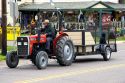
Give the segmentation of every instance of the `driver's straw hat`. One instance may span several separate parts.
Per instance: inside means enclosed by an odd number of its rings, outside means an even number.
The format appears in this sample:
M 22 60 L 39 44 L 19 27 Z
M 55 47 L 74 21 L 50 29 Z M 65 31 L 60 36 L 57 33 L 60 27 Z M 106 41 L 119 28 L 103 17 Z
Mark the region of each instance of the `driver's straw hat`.
M 49 20 L 47 19 L 45 19 L 43 23 L 49 23 Z

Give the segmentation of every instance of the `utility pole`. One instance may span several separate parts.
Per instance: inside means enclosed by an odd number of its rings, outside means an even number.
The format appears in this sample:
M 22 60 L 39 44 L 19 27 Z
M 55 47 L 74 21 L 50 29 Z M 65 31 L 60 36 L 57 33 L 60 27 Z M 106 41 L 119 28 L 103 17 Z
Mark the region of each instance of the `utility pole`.
M 34 3 L 34 0 L 32 0 L 32 3 Z
M 2 26 L 1 24 L 2 30 L 2 54 L 6 55 L 7 51 L 7 32 L 6 28 L 7 22 L 7 18 L 6 5 L 6 0 L 2 0 Z
M 117 1 L 121 4 L 125 4 L 125 0 L 119 0 Z

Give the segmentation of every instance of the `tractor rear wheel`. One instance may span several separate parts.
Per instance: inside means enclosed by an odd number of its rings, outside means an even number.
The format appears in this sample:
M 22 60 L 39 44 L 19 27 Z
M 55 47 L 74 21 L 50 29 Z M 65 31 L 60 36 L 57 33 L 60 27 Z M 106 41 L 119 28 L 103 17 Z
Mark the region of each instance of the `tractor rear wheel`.
M 19 62 L 19 57 L 18 59 L 17 52 L 16 51 L 12 51 L 12 52 L 7 53 L 6 58 L 6 63 L 9 68 L 16 68 Z
M 45 69 L 47 67 L 48 63 L 48 56 L 46 52 L 44 51 L 39 51 L 36 56 L 36 62 L 35 60 L 36 64 L 35 62 L 37 68 L 40 69 Z
M 69 38 L 68 36 L 63 36 L 65 37 L 60 38 L 60 40 L 58 40 L 56 47 L 57 60 L 60 65 L 63 66 L 67 66 L 71 65 L 75 56 L 74 55 L 74 46 L 72 42 Z

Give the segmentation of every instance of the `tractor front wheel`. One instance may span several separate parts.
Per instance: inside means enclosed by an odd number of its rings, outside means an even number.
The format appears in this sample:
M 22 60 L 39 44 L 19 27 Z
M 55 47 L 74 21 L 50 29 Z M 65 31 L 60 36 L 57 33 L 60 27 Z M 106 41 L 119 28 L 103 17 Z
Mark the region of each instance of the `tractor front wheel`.
M 47 67 L 48 63 L 48 57 L 47 53 L 43 51 L 39 51 L 36 56 L 36 62 L 35 60 L 36 64 L 35 62 L 37 68 L 40 69 L 45 69 Z
M 6 63 L 9 68 L 16 68 L 19 62 L 19 57 L 18 59 L 17 52 L 16 51 L 12 51 L 12 52 L 7 53 L 6 58 Z
M 60 40 L 58 40 L 56 47 L 57 59 L 58 63 L 62 66 L 67 66 L 71 65 L 75 56 L 74 55 L 74 46 L 72 42 L 69 38 L 68 36 L 63 36 L 65 37 L 60 38 Z

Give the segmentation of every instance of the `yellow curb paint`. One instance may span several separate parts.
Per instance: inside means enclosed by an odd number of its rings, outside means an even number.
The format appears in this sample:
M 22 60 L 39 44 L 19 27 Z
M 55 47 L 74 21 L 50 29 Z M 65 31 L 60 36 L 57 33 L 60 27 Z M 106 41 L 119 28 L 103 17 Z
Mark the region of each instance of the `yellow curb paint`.
M 118 65 L 105 66 L 96 68 L 86 69 L 81 69 L 77 71 L 73 72 L 75 71 L 66 72 L 61 74 L 55 75 L 50 75 L 45 77 L 41 77 L 29 79 L 27 80 L 19 81 L 13 82 L 16 83 L 32 83 L 41 81 L 53 79 L 66 77 L 71 76 L 73 76 L 86 73 L 95 72 L 106 70 L 115 68 L 124 67 L 125 67 L 125 64 L 116 64 Z

